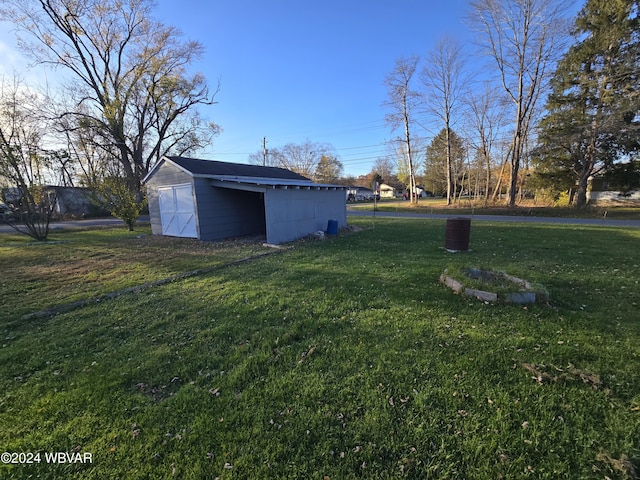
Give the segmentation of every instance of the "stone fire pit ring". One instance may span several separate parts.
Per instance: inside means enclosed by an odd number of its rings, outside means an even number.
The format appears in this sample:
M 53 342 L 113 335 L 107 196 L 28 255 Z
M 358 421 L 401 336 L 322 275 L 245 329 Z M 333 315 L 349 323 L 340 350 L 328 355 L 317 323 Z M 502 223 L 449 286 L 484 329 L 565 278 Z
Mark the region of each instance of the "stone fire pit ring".
M 449 273 L 447 269 L 440 277 L 440 281 L 456 293 L 476 298 L 482 301 L 492 303 L 497 302 L 521 304 L 546 303 L 550 300 L 548 293 L 544 287 L 532 284 L 528 281 L 503 272 L 477 268 L 464 268 L 461 274 Z

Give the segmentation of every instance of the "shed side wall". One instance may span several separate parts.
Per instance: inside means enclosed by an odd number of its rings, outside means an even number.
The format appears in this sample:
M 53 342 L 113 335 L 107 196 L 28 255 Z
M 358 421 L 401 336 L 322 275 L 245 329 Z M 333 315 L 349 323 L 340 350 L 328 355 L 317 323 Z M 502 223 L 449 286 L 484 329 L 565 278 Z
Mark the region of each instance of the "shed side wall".
M 302 189 L 269 189 L 265 194 L 267 242 L 274 244 L 285 243 L 305 236 L 317 231 L 327 231 L 328 220 L 337 220 L 339 228 L 347 226 L 346 212 L 345 193 L 343 189 L 333 190 Z

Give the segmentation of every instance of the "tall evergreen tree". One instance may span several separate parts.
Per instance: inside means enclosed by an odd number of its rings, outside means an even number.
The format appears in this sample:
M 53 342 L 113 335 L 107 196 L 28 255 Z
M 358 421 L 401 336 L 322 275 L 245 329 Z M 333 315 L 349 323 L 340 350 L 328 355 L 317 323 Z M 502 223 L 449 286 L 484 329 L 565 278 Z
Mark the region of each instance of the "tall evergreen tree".
M 577 186 L 573 203 L 577 208 L 586 205 L 588 177 L 608 169 L 618 161 L 638 151 L 640 136 L 636 115 L 640 107 L 640 27 L 640 0 L 589 0 L 576 17 L 573 35 L 577 41 L 560 61 L 552 82 L 552 92 L 547 101 L 547 114 L 541 123 L 539 154 L 537 160 L 539 177 L 570 179 Z

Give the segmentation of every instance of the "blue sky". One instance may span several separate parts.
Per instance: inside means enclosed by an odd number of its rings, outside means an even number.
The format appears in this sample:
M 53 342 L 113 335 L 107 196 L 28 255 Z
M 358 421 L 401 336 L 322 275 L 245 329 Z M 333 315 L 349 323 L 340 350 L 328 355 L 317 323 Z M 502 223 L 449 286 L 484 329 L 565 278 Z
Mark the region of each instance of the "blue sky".
M 345 168 L 345 174 L 359 175 L 369 172 L 376 158 L 386 153 L 385 142 L 395 136 L 385 124 L 383 103 L 387 95 L 383 82 L 399 57 L 413 55 L 426 55 L 443 35 L 458 39 L 462 43 L 471 43 L 472 38 L 463 18 L 468 14 L 468 1 L 460 0 L 435 1 L 425 0 L 326 0 L 322 2 L 299 0 L 218 0 L 157 0 L 156 16 L 160 21 L 179 27 L 186 39 L 197 40 L 205 46 L 206 53 L 194 68 L 204 73 L 212 87 L 220 80 L 220 91 L 216 97 L 217 104 L 203 110 L 202 115 L 222 126 L 223 132 L 201 156 L 205 158 L 246 163 L 249 154 L 261 150 L 262 140 L 266 136 L 268 148 L 280 147 L 289 142 L 300 143 L 306 141 L 331 143 Z M 15 40 L 7 27 L 0 30 L 0 73 L 11 73 L 12 68 L 25 75 L 27 83 L 36 75 L 41 83 L 43 76 L 27 68 L 28 64 L 15 49 Z
M 160 0 L 157 9 L 158 19 L 181 28 L 186 38 L 200 41 L 206 48 L 205 56 L 197 66 L 213 85 L 220 79 L 221 89 L 216 98 L 218 102 L 204 113 L 223 128 L 223 132 L 205 154 L 206 158 L 245 162 L 249 154 L 260 150 L 263 137 L 267 137 L 267 148 L 279 147 L 290 142 L 326 142 L 333 145 L 348 174 L 363 174 L 368 172 L 376 158 L 385 154 L 384 142 L 393 136 L 384 122 L 385 75 L 393 69 L 396 59 L 402 56 L 426 54 L 443 35 L 469 40 L 463 17 L 467 14 L 468 2 L 460 0 L 441 2 L 413 0 L 328 0 L 321 2 L 286 0 L 267 1 L 235 0 L 211 2 L 183 0 L 179 3 L 169 0 Z

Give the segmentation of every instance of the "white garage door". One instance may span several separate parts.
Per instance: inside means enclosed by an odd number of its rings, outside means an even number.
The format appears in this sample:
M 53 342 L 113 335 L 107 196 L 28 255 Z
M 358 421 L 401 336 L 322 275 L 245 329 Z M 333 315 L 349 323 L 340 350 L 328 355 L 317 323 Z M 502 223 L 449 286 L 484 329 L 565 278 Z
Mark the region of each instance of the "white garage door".
M 159 188 L 159 202 L 162 230 L 162 234 L 170 236 L 197 238 L 197 234 L 194 199 L 192 193 L 192 188 L 190 184 L 186 184 Z

